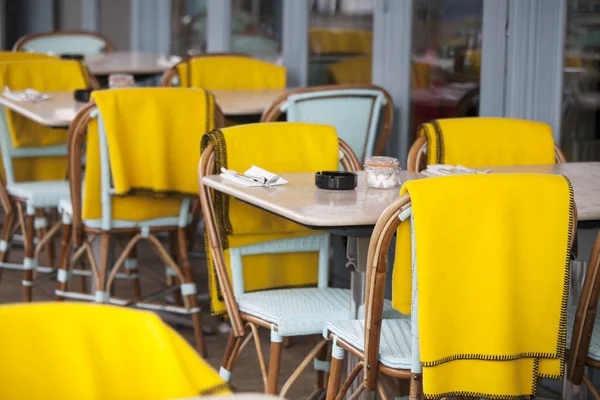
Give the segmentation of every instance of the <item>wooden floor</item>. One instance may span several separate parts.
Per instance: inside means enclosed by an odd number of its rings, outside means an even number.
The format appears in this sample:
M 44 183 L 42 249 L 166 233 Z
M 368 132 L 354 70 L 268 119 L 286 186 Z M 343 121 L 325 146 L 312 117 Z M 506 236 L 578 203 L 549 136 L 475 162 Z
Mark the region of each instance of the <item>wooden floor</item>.
M 234 369 L 230 383 L 235 392 L 263 392 L 263 386 L 254 346 L 249 345 L 239 359 Z M 219 318 L 211 317 L 209 304 L 205 296 L 201 302 L 203 323 L 212 333 L 205 337 L 208 354 L 206 359 L 217 371 L 220 366 L 228 334 L 219 332 L 219 326 L 227 326 Z M 160 288 L 164 281 L 164 268 L 154 255 L 148 246 L 141 244 L 138 248 L 141 284 L 143 292 L 150 293 Z M 285 349 L 282 354 L 280 387 L 310 350 L 313 344 L 318 338 L 294 338 L 291 348 Z M 0 285 L 0 303 L 10 303 L 19 302 L 21 298 L 21 273 L 14 271 L 4 271 Z M 287 398 L 292 399 L 306 398 L 314 389 L 315 375 L 311 365 L 301 376 L 288 394 Z M 195 277 L 198 283 L 200 293 L 207 293 L 207 276 L 206 263 L 203 257 L 193 257 L 192 261 Z M 35 287 L 33 297 L 35 302 L 48 301 L 54 301 L 54 294 L 55 284 L 53 280 Z M 172 325 L 192 344 L 193 340 L 191 328 L 180 324 Z M 126 296 L 129 292 L 129 282 L 117 282 L 116 291 L 117 295 Z M 268 361 L 269 343 L 269 332 L 263 329 L 261 339 L 266 358 Z M 546 390 L 539 388 L 538 395 L 548 398 L 560 398 L 560 393 Z M 22 258 L 22 250 L 15 248 L 9 256 L 12 261 L 19 262 Z

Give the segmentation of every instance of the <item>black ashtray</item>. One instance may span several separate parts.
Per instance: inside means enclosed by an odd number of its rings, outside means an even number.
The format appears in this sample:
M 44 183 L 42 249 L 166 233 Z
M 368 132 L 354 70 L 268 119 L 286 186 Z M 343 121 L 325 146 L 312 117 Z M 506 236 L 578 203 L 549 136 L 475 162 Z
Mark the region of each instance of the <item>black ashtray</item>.
M 315 173 L 315 183 L 317 187 L 321 189 L 334 190 L 353 190 L 357 185 L 357 174 L 349 172 L 331 171 L 324 171 Z
M 70 60 L 74 60 L 83 61 L 84 59 L 84 55 L 82 54 L 73 54 L 69 53 L 67 54 L 61 54 L 60 57 L 62 59 Z
M 75 101 L 80 102 L 89 102 L 93 89 L 76 89 L 78 90 L 74 90 L 74 97 Z

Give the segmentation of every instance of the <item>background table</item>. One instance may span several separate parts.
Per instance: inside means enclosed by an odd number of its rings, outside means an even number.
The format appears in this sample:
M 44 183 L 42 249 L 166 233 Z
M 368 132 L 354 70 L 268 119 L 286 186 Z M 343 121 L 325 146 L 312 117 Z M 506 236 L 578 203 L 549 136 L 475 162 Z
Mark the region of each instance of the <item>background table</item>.
M 213 90 L 216 101 L 225 115 L 230 116 L 255 115 L 260 115 L 268 107 L 280 96 L 290 89 L 255 89 L 251 90 Z
M 60 92 L 48 92 L 50 99 L 37 102 L 20 102 L 12 100 L 0 95 L 0 105 L 4 106 L 42 125 L 58 128 L 64 128 L 68 127 L 81 107 L 87 103 L 76 102 L 72 91 L 62 91 Z
M 161 61 L 168 61 L 166 56 L 154 53 L 136 52 L 119 52 L 117 51 L 86 57 L 85 61 L 92 75 L 107 75 L 115 73 L 127 73 L 137 75 L 141 75 L 160 74 L 171 68 L 172 64 L 164 63 Z

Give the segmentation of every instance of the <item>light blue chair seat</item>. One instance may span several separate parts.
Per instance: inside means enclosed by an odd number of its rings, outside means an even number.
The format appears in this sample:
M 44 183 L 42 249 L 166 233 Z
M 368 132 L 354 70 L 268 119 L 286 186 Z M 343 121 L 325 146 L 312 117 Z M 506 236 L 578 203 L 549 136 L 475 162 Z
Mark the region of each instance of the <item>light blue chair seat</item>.
M 387 142 L 387 138 L 393 122 L 393 106 L 391 98 L 384 89 L 374 85 L 361 84 L 352 86 L 346 85 L 330 85 L 299 89 L 288 92 L 285 98 L 271 106 L 263 115 L 261 121 L 266 122 L 277 121 L 281 114 L 286 112 L 288 122 L 306 122 L 331 125 L 335 127 L 339 137 L 347 143 L 361 161 L 366 157 L 382 154 Z
M 23 37 L 17 42 L 13 48 L 14 51 L 19 51 L 54 54 L 71 54 L 92 55 L 101 54 L 114 48 L 106 38 L 98 34 L 92 32 L 78 31 L 55 31 L 28 35 Z
M 69 181 L 52 181 L 41 181 L 12 183 L 7 185 L 7 190 L 10 195 L 16 198 L 23 199 L 26 201 L 28 207 L 39 208 L 57 208 L 60 200 L 70 196 Z

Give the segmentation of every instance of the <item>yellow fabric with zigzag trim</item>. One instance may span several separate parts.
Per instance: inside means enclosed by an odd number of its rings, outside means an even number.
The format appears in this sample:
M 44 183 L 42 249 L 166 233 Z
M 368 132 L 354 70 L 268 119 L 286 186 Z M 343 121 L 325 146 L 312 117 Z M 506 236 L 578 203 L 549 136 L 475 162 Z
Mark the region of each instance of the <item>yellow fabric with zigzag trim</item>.
M 168 88 L 127 88 L 93 92 L 92 99 L 96 102 L 105 127 L 113 185 L 117 196 L 112 197 L 112 218 L 137 221 L 178 215 L 182 195 L 198 196 L 197 167 L 200 157 L 199 144 L 203 135 L 214 128 L 214 100 L 212 94 L 202 89 Z M 87 158 L 83 202 L 83 219 L 97 219 L 102 217 L 101 189 L 100 147 L 98 135 L 98 119 L 92 119 L 88 126 Z
M 338 140 L 335 128 L 330 126 L 304 123 L 263 123 L 242 125 L 223 129 L 203 138 L 203 149 L 211 142 L 215 149 L 215 159 L 217 172 L 222 167 L 235 170 L 242 173 L 254 164 L 275 173 L 282 174 L 297 172 L 315 172 L 323 170 L 337 170 L 339 161 Z M 224 196 L 215 191 L 215 211 L 228 270 L 231 274 L 229 248 L 322 233 L 304 227 L 240 201 L 230 196 Z M 244 288 L 246 292 L 283 287 L 293 287 L 314 285 L 317 281 L 318 255 L 315 251 L 294 253 L 243 256 L 243 266 Z M 219 288 L 210 248 L 207 246 L 211 303 L 213 314 L 224 314 L 226 310 L 223 296 Z
M 225 383 L 219 376 L 178 333 L 164 323 L 153 313 L 99 304 L 57 303 L 38 303 L 22 305 L 9 305 L 0 307 L 0 351 L 3 361 L 0 365 L 0 398 L 7 400 L 31 399 L 48 400 L 52 399 L 75 400 L 131 399 L 142 400 L 175 399 L 230 393 Z M 35 384 L 31 380 L 31 376 L 36 376 Z M 40 331 L 45 337 L 40 341 Z
M 505 118 L 477 118 L 438 119 L 422 125 L 418 128 L 418 136 L 427 136 L 427 165 L 439 164 L 462 165 L 468 167 L 509 166 L 516 165 L 555 164 L 554 145 L 551 126 L 538 122 Z
M 19 56 L 9 56 L 5 54 L 0 56 L 0 60 L 8 60 L 0 63 L 0 89 L 7 87 L 12 90 L 24 90 L 28 88 L 32 88 L 41 92 L 83 89 L 89 87 L 87 72 L 85 67 L 77 61 L 54 59 L 45 55 L 22 53 L 11 53 Z M 66 140 L 67 130 L 47 127 L 39 124 L 17 113 L 6 110 L 6 122 L 15 148 L 38 147 L 65 144 Z M 13 165 L 15 182 L 43 180 L 60 180 L 66 178 L 67 168 L 66 157 L 35 157 L 31 158 L 13 158 Z
M 224 55 L 222 56 L 209 56 L 193 57 L 180 63 L 175 66 L 178 73 L 180 87 L 194 87 L 212 90 L 239 90 L 262 89 L 281 89 L 286 87 L 286 68 L 246 56 Z
M 405 314 L 411 311 L 411 291 L 412 239 L 416 240 L 415 258 L 418 280 L 418 319 L 424 391 L 426 398 L 433 399 L 450 396 L 470 396 L 497 399 L 527 399 L 534 395 L 538 378 L 560 379 L 563 374 L 566 339 L 566 312 L 569 284 L 570 243 L 573 233 L 574 204 L 571 185 L 565 177 L 552 175 L 520 174 L 488 174 L 482 175 L 462 175 L 411 181 L 404 184 L 400 194 L 410 193 L 412 205 L 413 237 L 408 222 L 402 224 L 398 230 L 392 290 L 392 305 Z

